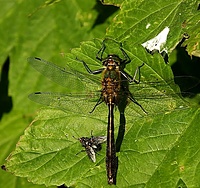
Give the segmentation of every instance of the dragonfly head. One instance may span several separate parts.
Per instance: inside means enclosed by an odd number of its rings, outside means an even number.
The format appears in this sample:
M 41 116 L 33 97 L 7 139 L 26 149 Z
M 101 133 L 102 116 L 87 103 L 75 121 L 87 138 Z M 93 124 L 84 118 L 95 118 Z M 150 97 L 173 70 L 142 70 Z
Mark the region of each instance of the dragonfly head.
M 108 66 L 119 66 L 122 60 L 119 56 L 114 54 L 111 54 L 107 56 L 102 62 L 103 65 L 107 67 Z

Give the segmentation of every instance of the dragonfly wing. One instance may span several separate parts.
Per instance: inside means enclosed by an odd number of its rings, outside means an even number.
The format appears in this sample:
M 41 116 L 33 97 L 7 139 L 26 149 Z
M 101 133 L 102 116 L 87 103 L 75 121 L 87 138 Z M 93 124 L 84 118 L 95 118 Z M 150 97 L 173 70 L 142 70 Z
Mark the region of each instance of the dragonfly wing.
M 64 94 L 60 93 L 42 92 L 37 92 L 29 95 L 29 99 L 30 99 L 35 102 L 48 106 L 55 108 L 60 109 L 67 112 L 90 116 L 107 116 L 107 106 L 104 104 L 97 106 L 93 113 L 90 113 L 94 107 L 98 100 L 100 96 L 100 93 L 98 92 L 91 93 L 87 95 L 75 94 Z
M 183 100 L 179 87 L 172 81 L 166 82 L 164 81 L 159 83 L 157 82 L 149 84 L 147 83 L 142 83 L 142 82 L 138 84 L 130 84 L 129 86 L 129 90 L 133 98 L 144 108 L 146 112 L 150 115 L 171 111 L 178 109 L 183 109 L 188 107 L 188 103 L 187 102 Z M 134 111 L 134 110 L 141 115 L 141 114 L 145 115 L 144 114 L 141 109 L 137 104 L 129 104 L 127 107 L 126 111 Z M 142 113 L 138 112 L 141 111 Z
M 34 57 L 29 57 L 27 60 L 32 67 L 45 76 L 56 83 L 60 85 L 65 87 L 70 88 L 70 91 L 79 91 L 86 90 L 87 88 L 91 89 L 91 86 L 96 87 L 96 89 L 100 86 L 99 81 L 94 75 L 90 75 L 83 72 L 83 73 L 80 72 L 75 70 L 67 64 L 65 68 L 62 68 L 52 63 L 46 61 L 40 58 Z

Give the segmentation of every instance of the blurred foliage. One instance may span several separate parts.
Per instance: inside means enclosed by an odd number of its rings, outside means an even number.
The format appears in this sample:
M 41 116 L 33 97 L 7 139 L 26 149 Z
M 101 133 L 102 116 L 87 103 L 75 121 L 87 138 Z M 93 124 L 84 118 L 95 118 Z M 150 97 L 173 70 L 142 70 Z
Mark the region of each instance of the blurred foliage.
M 172 75 L 171 67 L 174 75 L 188 75 L 200 78 L 198 71 L 200 63 L 199 56 L 199 22 L 200 18 L 198 1 L 189 0 L 173 1 L 143 1 L 139 0 L 113 1 L 98 1 L 90 0 L 83 3 L 81 0 L 70 1 L 62 0 L 18 0 L 14 1 L 1 1 L 0 16 L 0 63 L 1 69 L 0 92 L 0 102 L 1 134 L 0 138 L 1 164 L 5 164 L 8 156 L 8 165 L 11 172 L 18 176 L 14 176 L 4 170 L 0 171 L 0 187 L 45 187 L 37 184 L 56 185 L 65 184 L 69 186 L 79 187 L 96 186 L 95 182 L 104 187 L 107 185 L 104 159 L 105 151 L 98 156 L 98 163 L 95 165 L 88 160 L 86 153 L 73 157 L 80 145 L 69 136 L 87 136 L 95 124 L 95 134 L 106 134 L 106 122 L 90 118 L 88 128 L 81 117 L 67 117 L 67 114 L 61 111 L 52 109 L 44 109 L 35 114 L 41 106 L 30 101 L 27 97 L 29 93 L 36 91 L 43 91 L 66 92 L 66 89 L 49 81 L 30 67 L 26 60 L 30 56 L 38 56 L 64 67 L 66 63 L 72 63 L 70 49 L 75 56 L 79 52 L 89 63 L 95 67 L 95 53 L 99 46 L 95 46 L 94 51 L 86 49 L 97 43 L 92 41 L 96 38 L 102 39 L 106 37 L 111 37 L 123 43 L 124 48 L 134 63 L 127 66 L 127 71 L 132 73 L 135 68 L 143 62 L 149 67 L 144 74 L 148 79 L 148 73 L 155 74 L 164 80 Z M 194 107 L 189 109 L 156 116 L 129 120 L 126 127 L 126 134 L 119 155 L 119 170 L 117 178 L 117 187 L 178 187 L 182 185 L 189 187 L 200 187 L 199 174 L 199 145 L 200 139 L 198 123 L 200 118 L 198 109 Z M 148 54 L 141 44 L 157 35 L 166 26 L 170 27 L 170 31 L 166 45 L 169 57 L 169 65 L 165 65 L 160 53 L 152 55 Z M 53 148 L 54 152 L 50 153 L 42 160 L 36 163 L 22 164 L 30 155 L 25 155 L 27 151 L 31 153 L 34 147 L 44 150 L 44 154 Z M 198 95 L 200 89 L 199 85 L 194 88 L 188 87 L 197 97 L 192 99 L 191 103 L 199 104 Z M 41 168 L 42 173 L 33 168 L 40 162 L 46 164 L 47 168 Z M 56 145 L 59 149 L 57 160 L 50 160 L 56 152 Z M 35 145 L 36 138 L 52 138 L 44 140 Z M 69 164 L 62 163 L 58 160 L 63 159 L 69 159 Z M 69 167 L 73 167 L 68 176 L 64 176 Z M 26 179 L 20 177 L 26 177 L 35 184 L 29 183 Z M 60 170 L 60 174 L 54 174 L 54 170 Z M 78 132 L 81 122 L 84 126 Z M 70 124 L 75 126 L 70 129 Z M 149 29 L 145 27 L 150 24 Z

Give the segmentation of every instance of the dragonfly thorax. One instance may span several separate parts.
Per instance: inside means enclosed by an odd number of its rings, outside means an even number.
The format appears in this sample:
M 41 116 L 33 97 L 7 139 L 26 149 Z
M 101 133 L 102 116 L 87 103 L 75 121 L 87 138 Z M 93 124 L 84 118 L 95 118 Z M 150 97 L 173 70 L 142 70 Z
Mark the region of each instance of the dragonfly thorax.
M 103 99 L 106 103 L 107 104 L 118 104 L 119 99 L 120 85 L 120 71 L 118 69 L 110 71 L 111 70 L 106 69 L 104 72 L 104 76 L 102 80 L 102 93 Z

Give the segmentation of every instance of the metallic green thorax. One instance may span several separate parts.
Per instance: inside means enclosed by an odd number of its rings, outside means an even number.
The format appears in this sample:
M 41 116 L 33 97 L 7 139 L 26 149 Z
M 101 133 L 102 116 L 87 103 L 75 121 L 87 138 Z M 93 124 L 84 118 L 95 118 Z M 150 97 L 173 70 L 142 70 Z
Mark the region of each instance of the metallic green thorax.
M 103 70 L 102 87 L 102 100 L 106 102 L 106 104 L 116 104 L 117 106 L 119 99 L 120 83 L 121 75 L 119 68 L 119 58 L 117 59 L 118 61 L 113 60 L 115 59 L 109 58 L 107 60 L 103 62 L 106 67 L 104 71 Z

